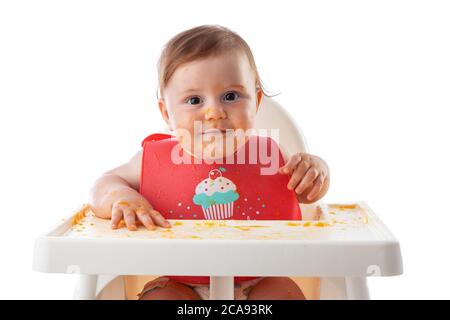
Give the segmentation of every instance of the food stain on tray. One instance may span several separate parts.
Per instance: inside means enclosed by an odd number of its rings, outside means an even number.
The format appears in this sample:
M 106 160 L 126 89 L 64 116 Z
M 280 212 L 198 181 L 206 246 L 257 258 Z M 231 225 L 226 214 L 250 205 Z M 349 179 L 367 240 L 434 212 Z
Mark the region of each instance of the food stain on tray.
M 205 221 L 204 220 L 203 225 L 201 223 L 195 224 L 198 226 L 215 227 L 213 226 L 226 226 L 226 222 L 224 221 Z
M 356 204 L 346 204 L 348 205 L 342 204 L 337 204 L 335 205 L 333 204 L 328 206 L 335 208 L 336 208 L 340 210 L 351 210 L 356 208 L 359 206 Z
M 80 223 L 86 216 L 87 212 L 88 212 L 92 209 L 91 208 L 89 204 L 84 204 L 74 215 L 74 216 L 72 220 L 72 226 L 74 226 Z
M 287 225 L 290 226 L 302 226 L 302 223 L 300 222 L 288 222 Z
M 304 227 L 312 227 L 310 226 L 319 227 L 327 227 L 332 225 L 329 222 L 325 221 L 319 221 L 315 222 L 307 221 L 305 222 L 288 222 L 287 224 L 288 226 L 297 227 L 295 226 Z
M 321 221 L 314 223 L 314 226 L 319 227 L 326 227 L 330 226 L 330 223 L 322 221 Z
M 336 231 L 340 232 L 346 228 L 359 228 L 369 223 L 364 207 L 357 204 L 336 204 L 319 206 L 318 209 L 322 211 L 317 220 L 305 220 L 275 221 L 269 222 L 263 221 L 231 220 L 197 220 L 193 219 L 179 220 L 175 219 L 170 221 L 172 228 L 163 228 L 158 226 L 155 230 L 149 231 L 137 221 L 138 230 L 134 231 L 127 230 L 125 221 L 121 218 L 117 229 L 112 229 L 110 220 L 97 218 L 89 205 L 84 205 L 68 221 L 71 227 L 67 234 L 77 237 L 114 238 L 150 239 L 191 239 L 195 240 L 224 239 L 236 240 L 245 239 L 310 239 L 319 237 L 323 232 L 332 234 Z
M 252 229 L 253 228 L 269 228 L 269 226 L 261 226 L 255 225 L 257 226 L 253 226 L 249 225 L 251 226 L 227 226 L 229 227 L 237 229 L 244 231 L 248 231 Z

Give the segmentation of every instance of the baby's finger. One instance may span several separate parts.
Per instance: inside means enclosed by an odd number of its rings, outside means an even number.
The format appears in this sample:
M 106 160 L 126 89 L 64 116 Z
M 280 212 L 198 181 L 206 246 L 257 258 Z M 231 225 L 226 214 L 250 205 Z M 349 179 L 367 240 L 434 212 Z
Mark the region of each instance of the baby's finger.
M 125 207 L 121 210 L 123 210 L 124 220 L 128 230 L 133 231 L 137 230 L 137 227 L 135 221 L 135 214 L 133 210 L 129 207 Z
M 292 174 L 292 173 L 295 169 L 299 163 L 302 159 L 301 155 L 299 154 L 294 154 L 284 166 L 280 167 L 278 171 L 279 171 L 280 174 Z
M 309 187 L 319 175 L 319 171 L 315 168 L 314 167 L 310 167 L 297 187 L 295 188 L 295 192 L 299 195 Z
M 151 215 L 153 220 L 159 225 L 163 227 L 170 228 L 171 226 L 169 222 L 157 211 L 153 209 L 150 210 L 150 215 Z
M 123 215 L 122 210 L 119 206 L 113 206 L 112 210 L 111 221 L 111 226 L 113 229 L 117 229 L 118 227 L 118 225 L 121 220 Z
M 149 213 L 145 208 L 141 207 L 140 207 L 136 209 L 136 214 L 138 218 L 142 223 L 148 230 L 152 230 L 156 229 L 155 225 Z
M 289 181 L 287 187 L 289 190 L 293 190 L 299 183 L 303 178 L 310 167 L 310 163 L 304 160 L 302 160 L 293 173 L 290 180 Z
M 322 189 L 325 179 L 321 173 L 316 179 L 314 182 L 313 188 L 311 190 L 308 194 L 307 197 L 308 200 L 312 200 L 313 199 L 319 194 Z

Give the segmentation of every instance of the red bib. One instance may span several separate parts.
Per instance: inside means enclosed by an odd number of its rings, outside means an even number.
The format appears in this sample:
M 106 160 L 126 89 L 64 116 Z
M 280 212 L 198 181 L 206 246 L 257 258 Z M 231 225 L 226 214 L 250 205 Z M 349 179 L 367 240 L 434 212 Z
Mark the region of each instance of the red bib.
M 140 186 L 140 192 L 158 212 L 168 219 L 205 219 L 212 220 L 223 219 L 246 220 L 301 220 L 300 208 L 294 191 L 286 189 L 290 176 L 277 174 L 277 169 L 285 164 L 284 160 L 278 147 L 272 139 L 266 137 L 250 136 L 248 141 L 233 155 L 225 159 L 221 159 L 223 163 L 208 163 L 203 160 L 196 159 L 184 152 L 175 137 L 164 134 L 153 134 L 143 140 L 142 168 Z M 167 276 L 177 281 L 194 284 L 209 284 L 209 276 Z M 256 278 L 248 277 L 235 277 L 235 283 Z M 174 157 L 174 147 L 181 152 L 175 152 L 178 156 Z

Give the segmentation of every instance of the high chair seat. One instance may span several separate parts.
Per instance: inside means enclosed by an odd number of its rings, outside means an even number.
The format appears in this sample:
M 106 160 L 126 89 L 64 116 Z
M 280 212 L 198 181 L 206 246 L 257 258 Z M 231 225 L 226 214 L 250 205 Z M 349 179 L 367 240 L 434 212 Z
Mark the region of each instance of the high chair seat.
M 75 293 L 75 298 L 88 299 L 113 298 L 132 298 L 143 281 L 151 279 L 147 275 L 211 276 L 210 299 L 233 299 L 233 276 L 291 276 L 305 291 L 305 297 L 312 299 L 369 299 L 366 281 L 367 276 L 391 276 L 402 274 L 402 262 L 399 243 L 365 202 L 302 205 L 303 221 L 263 220 L 170 220 L 172 229 L 162 228 L 149 232 L 142 227 L 137 231 L 129 231 L 125 228 L 111 230 L 109 221 L 96 218 L 87 206 L 76 214 L 70 216 L 36 240 L 33 267 L 35 271 L 51 273 L 77 273 L 81 277 Z M 257 118 L 257 128 L 265 128 L 270 136 L 270 129 L 281 128 L 279 139 L 281 145 L 287 155 L 297 152 L 307 152 L 307 147 L 302 135 L 292 119 L 282 107 L 271 99 L 265 99 Z

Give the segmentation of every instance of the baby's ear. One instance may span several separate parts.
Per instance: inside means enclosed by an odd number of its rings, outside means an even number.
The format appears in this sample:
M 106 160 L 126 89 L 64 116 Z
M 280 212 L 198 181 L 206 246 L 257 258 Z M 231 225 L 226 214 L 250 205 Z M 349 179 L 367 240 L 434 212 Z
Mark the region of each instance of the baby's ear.
M 258 111 L 260 106 L 262 102 L 263 97 L 263 93 L 262 89 L 257 89 L 256 94 L 256 112 Z
M 171 130 L 170 125 L 169 116 L 168 114 L 167 107 L 164 100 L 162 99 L 158 99 L 158 106 L 161 114 L 164 120 L 167 124 Z

